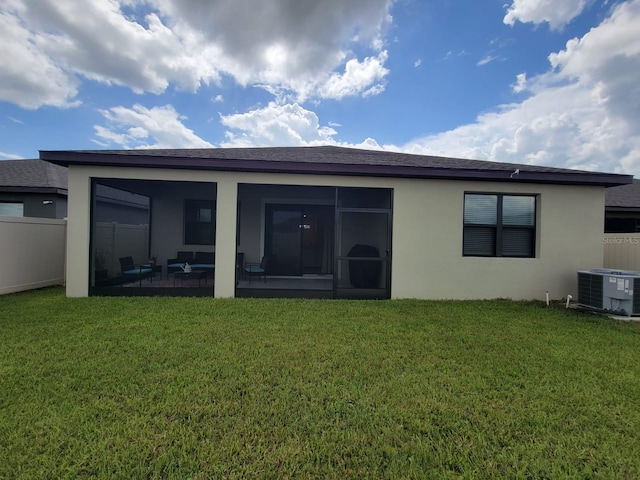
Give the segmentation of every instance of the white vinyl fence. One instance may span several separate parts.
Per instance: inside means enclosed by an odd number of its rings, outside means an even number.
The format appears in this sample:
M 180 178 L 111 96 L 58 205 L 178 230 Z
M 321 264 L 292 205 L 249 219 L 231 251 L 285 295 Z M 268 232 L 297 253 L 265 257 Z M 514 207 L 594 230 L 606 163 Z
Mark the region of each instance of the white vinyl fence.
M 56 285 L 65 284 L 66 220 L 35 218 L 12 217 L 0 216 L 0 294 L 4 294 Z
M 606 234 L 603 236 L 604 254 L 604 268 L 621 269 L 625 270 L 640 271 L 640 233 L 625 233 L 623 234 Z
M 99 257 L 110 277 L 120 275 L 120 267 L 119 258 L 129 256 L 133 257 L 134 263 L 139 264 L 148 262 L 149 256 L 148 248 L 149 242 L 149 228 L 147 224 L 135 225 L 120 224 L 116 222 L 97 222 L 95 228 L 94 263 Z M 96 269 L 103 268 L 97 266 Z
M 0 295 L 55 285 L 65 284 L 66 244 L 66 220 L 19 217 L 0 217 Z M 95 230 L 95 247 L 104 264 L 102 268 L 106 268 L 111 276 L 118 276 L 120 272 L 119 257 L 133 256 L 135 262 L 141 263 L 148 260 L 148 225 L 129 225 L 114 223 L 97 223 Z

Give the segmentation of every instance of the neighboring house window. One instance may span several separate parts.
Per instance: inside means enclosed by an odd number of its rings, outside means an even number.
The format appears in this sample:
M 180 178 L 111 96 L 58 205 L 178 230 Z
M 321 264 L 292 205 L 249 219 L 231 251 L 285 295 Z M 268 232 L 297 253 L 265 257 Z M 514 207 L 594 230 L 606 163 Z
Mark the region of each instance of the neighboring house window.
M 640 232 L 640 218 L 626 218 L 628 217 L 621 218 L 613 217 L 607 211 L 605 214 L 605 228 L 604 233 L 635 233 Z
M 21 202 L 0 202 L 0 216 L 4 216 L 23 217 L 24 215 L 24 204 Z
M 214 245 L 215 233 L 215 204 L 213 201 L 201 200 L 186 200 L 185 207 L 185 222 L 184 243 L 188 245 Z
M 463 256 L 528 257 L 535 257 L 536 217 L 536 197 L 527 195 L 483 194 L 467 193 L 464 198 L 464 213 Z

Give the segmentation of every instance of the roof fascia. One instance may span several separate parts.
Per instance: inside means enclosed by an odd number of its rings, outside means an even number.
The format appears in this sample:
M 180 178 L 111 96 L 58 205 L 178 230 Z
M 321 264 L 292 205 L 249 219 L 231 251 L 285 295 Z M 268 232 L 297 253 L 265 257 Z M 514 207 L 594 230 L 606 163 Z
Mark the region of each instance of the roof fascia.
M 50 187 L 32 187 L 10 186 L 0 186 L 0 192 L 5 193 L 17 193 L 40 194 L 54 194 L 64 196 L 68 195 L 67 189 L 62 189 Z
M 633 180 L 633 175 L 626 175 L 590 172 L 542 172 L 520 171 L 517 176 L 512 176 L 514 169 L 464 169 L 362 164 L 272 161 L 266 160 L 249 160 L 190 157 L 172 157 L 141 155 L 108 154 L 66 151 L 40 151 L 40 159 L 63 166 L 79 165 L 136 168 L 155 168 L 193 170 L 234 171 L 243 172 L 356 176 L 459 180 L 474 181 L 494 181 L 514 183 L 540 183 L 590 185 L 608 187 L 630 184 Z
M 605 211 L 608 212 L 629 213 L 633 213 L 640 212 L 640 206 L 605 206 Z

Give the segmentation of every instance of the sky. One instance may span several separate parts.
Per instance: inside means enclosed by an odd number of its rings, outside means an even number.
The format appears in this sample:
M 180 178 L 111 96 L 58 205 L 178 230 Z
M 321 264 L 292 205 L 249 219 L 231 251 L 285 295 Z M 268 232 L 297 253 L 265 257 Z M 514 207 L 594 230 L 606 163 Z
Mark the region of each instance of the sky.
M 38 157 L 38 150 L 69 150 L 337 145 L 341 146 L 640 175 L 640 0 L 81 0 L 0 0 L 0 160 Z

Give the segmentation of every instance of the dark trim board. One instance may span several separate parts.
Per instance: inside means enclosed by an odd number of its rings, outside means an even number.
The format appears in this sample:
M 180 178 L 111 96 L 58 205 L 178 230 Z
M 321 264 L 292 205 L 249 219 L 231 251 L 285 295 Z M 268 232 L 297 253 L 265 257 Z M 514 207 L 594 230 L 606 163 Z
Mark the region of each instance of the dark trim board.
M 49 194 L 58 195 L 62 196 L 66 198 L 68 193 L 66 189 L 63 189 L 51 187 L 31 187 L 9 186 L 0 186 L 0 192 L 5 193 L 28 193 Z
M 112 287 L 89 287 L 89 296 L 112 296 L 125 297 L 137 296 L 150 297 L 154 296 L 161 297 L 208 297 L 213 298 L 213 290 L 212 286 L 206 287 L 164 287 L 160 288 L 146 287 L 125 287 L 116 286 Z
M 314 290 L 304 289 L 300 290 L 286 289 L 252 288 L 237 288 L 235 294 L 236 298 L 306 298 L 329 299 L 334 299 L 334 294 L 333 290 Z
M 390 299 L 390 297 L 386 290 L 387 289 L 365 289 L 343 288 L 339 288 L 336 293 L 336 299 L 354 299 L 358 300 L 362 299 L 371 300 L 383 300 Z
M 236 289 L 236 298 L 307 298 L 330 299 L 378 300 L 389 299 L 384 289 L 342 289 L 336 294 L 331 290 L 303 290 L 285 289 L 253 288 Z
M 349 291 L 351 289 L 344 289 L 335 297 L 333 290 L 285 289 L 261 288 L 237 288 L 235 294 L 235 298 L 291 298 L 346 299 L 385 299 L 384 291 L 367 290 L 363 292 Z M 167 287 L 163 288 L 143 287 L 135 287 L 125 288 L 118 286 L 112 287 L 90 287 L 89 296 L 113 296 L 122 297 L 126 296 L 157 297 L 213 297 L 212 287 Z

